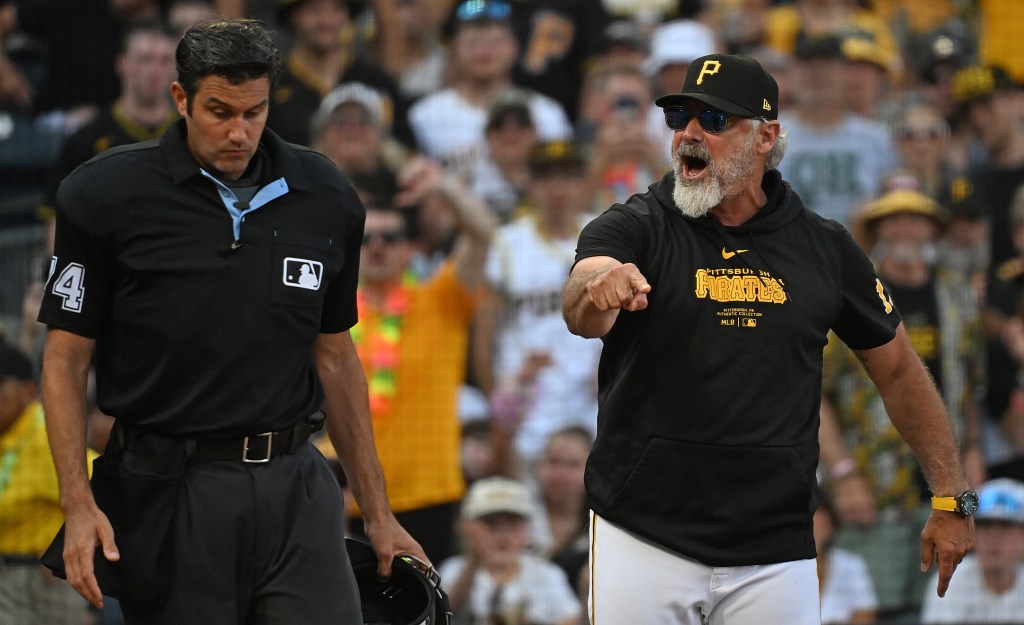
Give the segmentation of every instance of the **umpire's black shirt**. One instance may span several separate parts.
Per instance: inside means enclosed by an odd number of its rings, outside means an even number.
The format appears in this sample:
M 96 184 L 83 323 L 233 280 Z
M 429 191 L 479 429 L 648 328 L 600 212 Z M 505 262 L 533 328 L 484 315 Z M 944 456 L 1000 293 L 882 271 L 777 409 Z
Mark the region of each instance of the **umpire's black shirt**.
M 109 150 L 75 169 L 58 191 L 55 254 L 39 317 L 42 323 L 96 340 L 96 390 L 100 409 L 126 423 L 169 435 L 240 435 L 282 429 L 320 408 L 322 392 L 311 358 L 310 346 L 319 333 L 347 331 L 356 321 L 355 295 L 364 210 L 352 187 L 328 159 L 310 150 L 285 143 L 269 130 L 264 130 L 259 157 L 266 172 L 253 199 L 237 206 L 235 192 L 200 168 L 187 149 L 185 120 L 179 120 L 159 139 Z

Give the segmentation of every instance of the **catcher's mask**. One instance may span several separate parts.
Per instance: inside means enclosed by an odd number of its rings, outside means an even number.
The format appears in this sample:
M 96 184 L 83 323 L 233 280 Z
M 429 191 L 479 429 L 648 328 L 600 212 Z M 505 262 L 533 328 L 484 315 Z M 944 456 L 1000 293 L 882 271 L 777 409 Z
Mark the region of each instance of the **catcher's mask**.
M 358 587 L 362 609 L 362 620 L 365 625 L 450 625 L 452 616 L 447 595 L 441 587 L 439 575 L 433 567 L 410 555 L 400 555 L 393 560 L 391 578 L 381 581 L 377 575 L 377 557 L 371 546 L 363 542 L 347 538 L 346 546 Z

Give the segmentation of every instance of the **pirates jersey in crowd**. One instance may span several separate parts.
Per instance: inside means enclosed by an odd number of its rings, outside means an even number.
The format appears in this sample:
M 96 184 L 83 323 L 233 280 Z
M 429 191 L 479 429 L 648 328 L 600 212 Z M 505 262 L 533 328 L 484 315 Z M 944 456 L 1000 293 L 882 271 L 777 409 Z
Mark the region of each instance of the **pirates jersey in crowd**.
M 296 57 L 292 56 L 287 59 L 284 69 L 272 91 L 267 122 L 267 126 L 287 142 L 308 146 L 313 138 L 310 134 L 312 120 L 327 92 L 315 86 L 318 81 L 312 76 L 313 71 L 300 63 Z M 342 73 L 338 83 L 360 82 L 378 90 L 385 104 L 383 121 L 390 125 L 391 134 L 405 145 L 414 146 L 412 134 L 408 124 L 405 103 L 401 100 L 397 86 L 384 72 L 360 57 L 355 57 L 347 66 Z
M 66 140 L 56 163 L 51 171 L 44 197 L 44 205 L 52 209 L 55 205 L 57 190 L 62 180 L 78 166 L 107 149 L 160 137 L 178 116 L 177 112 L 171 106 L 165 119 L 154 129 L 142 125 L 130 118 L 119 103 L 114 104 L 101 110 L 96 118 L 79 129 Z
M 579 109 L 578 95 L 582 92 L 583 77 L 589 60 L 598 55 L 602 37 L 610 18 L 601 0 L 512 0 L 512 25 L 521 46 L 520 62 L 514 67 L 513 79 L 515 83 L 552 97 L 560 104 L 571 119 L 575 119 Z
M 500 228 L 494 238 L 486 266 L 488 284 L 504 297 L 505 303 L 496 349 L 495 374 L 498 379 L 516 377 L 532 354 L 547 353 L 553 361 L 540 371 L 532 388 L 530 405 L 516 434 L 515 447 L 520 457 L 535 460 L 551 433 L 572 425 L 582 426 L 594 433 L 596 426 L 596 373 L 601 344 L 569 333 L 563 320 L 561 303 L 562 287 L 573 263 L 577 234 L 567 239 L 550 239 L 540 232 L 536 215 L 526 215 Z M 585 215 L 579 218 L 579 230 L 593 217 Z

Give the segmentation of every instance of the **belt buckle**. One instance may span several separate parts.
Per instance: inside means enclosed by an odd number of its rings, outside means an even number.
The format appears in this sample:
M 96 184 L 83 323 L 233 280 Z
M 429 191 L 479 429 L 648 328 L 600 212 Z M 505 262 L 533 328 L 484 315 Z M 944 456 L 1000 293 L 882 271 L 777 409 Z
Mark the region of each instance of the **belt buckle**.
M 265 463 L 270 461 L 271 455 L 273 436 L 274 432 L 265 432 L 252 436 L 246 436 L 243 440 L 243 450 L 241 459 L 243 463 Z M 249 458 L 250 443 L 250 439 L 256 439 L 262 437 L 266 437 L 266 452 L 264 458 Z

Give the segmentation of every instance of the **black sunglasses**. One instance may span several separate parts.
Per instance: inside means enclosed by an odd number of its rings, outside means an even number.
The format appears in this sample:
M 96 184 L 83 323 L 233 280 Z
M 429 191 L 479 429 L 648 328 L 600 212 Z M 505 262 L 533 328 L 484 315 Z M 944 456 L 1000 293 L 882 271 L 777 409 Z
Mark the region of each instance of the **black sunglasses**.
M 720 110 L 707 108 L 696 115 L 699 125 L 704 131 L 716 134 L 724 132 L 728 125 L 729 114 Z M 694 116 L 689 110 L 681 107 L 669 107 L 664 109 L 664 114 L 667 126 L 673 130 L 683 130 Z
M 896 126 L 894 133 L 898 139 L 906 140 L 911 138 L 918 139 L 940 139 L 949 136 L 950 132 L 949 126 L 943 122 L 929 125 L 924 125 L 900 124 Z
M 362 246 L 369 246 L 373 241 L 378 239 L 387 244 L 393 244 L 405 239 L 405 234 L 400 230 L 397 229 L 393 230 L 365 231 L 363 235 Z

